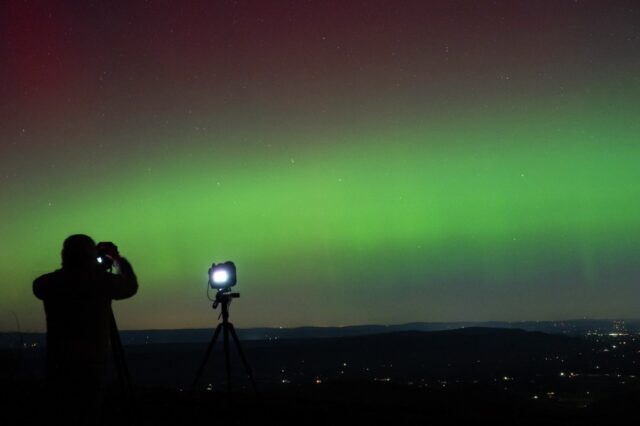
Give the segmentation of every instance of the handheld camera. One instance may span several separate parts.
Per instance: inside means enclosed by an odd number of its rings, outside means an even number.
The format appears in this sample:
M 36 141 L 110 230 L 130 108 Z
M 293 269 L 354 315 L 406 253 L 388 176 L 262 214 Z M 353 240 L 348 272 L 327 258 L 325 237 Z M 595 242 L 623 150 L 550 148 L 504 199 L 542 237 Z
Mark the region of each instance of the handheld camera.
M 117 247 L 114 243 L 110 242 L 101 242 L 96 245 L 97 251 L 97 262 L 100 267 L 106 271 L 108 271 L 112 269 L 114 262 L 119 256 Z

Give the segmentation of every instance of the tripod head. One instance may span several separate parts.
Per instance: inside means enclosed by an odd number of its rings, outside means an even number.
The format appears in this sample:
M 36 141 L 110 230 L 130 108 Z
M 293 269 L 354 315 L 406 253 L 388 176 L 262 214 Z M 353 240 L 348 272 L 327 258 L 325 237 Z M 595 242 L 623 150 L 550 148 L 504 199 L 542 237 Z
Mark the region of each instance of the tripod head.
M 225 288 L 217 291 L 215 299 L 212 306 L 215 310 L 219 304 L 223 304 L 223 310 L 225 310 L 227 306 L 231 303 L 232 299 L 240 297 L 240 293 L 235 292 L 231 292 L 230 288 Z

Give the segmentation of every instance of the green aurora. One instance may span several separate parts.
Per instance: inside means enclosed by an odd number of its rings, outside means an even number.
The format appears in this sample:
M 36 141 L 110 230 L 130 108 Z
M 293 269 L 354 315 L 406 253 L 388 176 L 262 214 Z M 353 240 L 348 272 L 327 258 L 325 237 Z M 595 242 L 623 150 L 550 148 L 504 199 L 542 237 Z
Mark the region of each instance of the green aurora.
M 466 111 L 475 117 L 459 125 L 453 116 L 432 126 L 426 120 L 387 124 L 317 136 L 303 130 L 261 137 L 262 146 L 231 145 L 221 154 L 205 136 L 191 141 L 200 150 L 185 150 L 174 156 L 151 151 L 126 160 L 110 159 L 105 169 L 119 165 L 118 177 L 106 171 L 87 178 L 80 169 L 42 175 L 45 188 L 34 186 L 15 199 L 2 233 L 12 249 L 1 258 L 11 290 L 2 307 L 19 306 L 36 317 L 37 305 L 26 284 L 36 275 L 57 266 L 61 241 L 71 233 L 83 231 L 99 239 L 114 240 L 134 264 L 142 285 L 139 297 L 118 307 L 123 323 L 136 328 L 204 327 L 215 320 L 205 296 L 206 267 L 213 261 L 233 259 L 239 267 L 240 325 L 342 324 L 423 320 L 552 318 L 611 314 L 611 309 L 633 316 L 636 273 L 634 255 L 640 249 L 638 144 L 640 106 L 630 103 L 611 106 L 607 99 L 574 99 L 550 113 L 545 103 L 508 113 Z M 306 137 L 310 140 L 287 149 L 287 154 L 269 150 L 279 140 L 299 140 Z M 161 142 L 166 145 L 179 144 L 180 134 Z M 52 152 L 53 160 L 64 164 L 64 157 Z
M 98 241 L 113 241 L 132 263 L 141 283 L 138 296 L 114 305 L 120 329 L 213 327 L 217 321 L 206 295 L 207 268 L 214 262 L 233 260 L 238 267 L 239 300 L 230 308 L 237 327 L 380 324 L 420 321 L 531 320 L 637 317 L 640 312 L 640 79 L 638 16 L 634 2 L 405 2 L 390 14 L 387 1 L 364 2 L 225 3 L 214 9 L 195 2 L 135 3 L 121 8 L 99 3 L 61 2 L 56 5 L 9 2 L 0 9 L 0 136 L 0 234 L 2 238 L 0 330 L 14 327 L 11 311 L 16 313 L 24 330 L 45 330 L 44 311 L 30 289 L 34 277 L 59 267 L 62 242 L 71 233 L 86 233 Z

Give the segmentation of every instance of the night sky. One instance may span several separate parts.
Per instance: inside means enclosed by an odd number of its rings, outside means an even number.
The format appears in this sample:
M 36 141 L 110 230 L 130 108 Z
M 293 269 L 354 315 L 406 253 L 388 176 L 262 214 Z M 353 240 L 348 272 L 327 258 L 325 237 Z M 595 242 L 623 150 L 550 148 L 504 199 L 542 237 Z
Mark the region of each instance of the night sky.
M 232 319 L 239 327 L 366 324 L 419 321 L 568 319 L 640 316 L 640 6 L 637 1 L 206 1 L 86 2 L 5 1 L 0 4 L 0 312 L 16 312 L 25 330 L 44 330 L 44 311 L 30 289 L 34 277 L 59 267 L 62 241 L 73 232 L 115 242 L 137 271 L 141 289 L 135 299 L 114 303 L 120 329 L 214 327 L 218 319 L 206 297 L 207 270 L 212 262 L 235 260 L 241 297 L 231 306 Z

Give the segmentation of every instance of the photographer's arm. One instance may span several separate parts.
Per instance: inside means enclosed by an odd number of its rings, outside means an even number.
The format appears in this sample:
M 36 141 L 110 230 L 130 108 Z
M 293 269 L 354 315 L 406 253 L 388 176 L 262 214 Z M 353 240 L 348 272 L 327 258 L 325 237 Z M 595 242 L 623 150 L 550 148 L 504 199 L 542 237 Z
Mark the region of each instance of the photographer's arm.
M 44 277 L 40 277 L 33 281 L 33 292 L 34 294 L 37 298 L 42 300 L 46 297 L 47 293 L 47 287 L 45 282 Z
M 124 258 L 120 257 L 116 260 L 119 273 L 120 274 L 112 276 L 113 282 L 111 286 L 111 297 L 116 300 L 129 298 L 136 294 L 138 287 L 137 279 L 130 263 Z
M 33 293 L 38 299 L 43 300 L 51 297 L 56 294 L 56 287 L 55 283 L 57 282 L 56 276 L 56 272 L 43 275 L 34 280 L 32 287 Z

